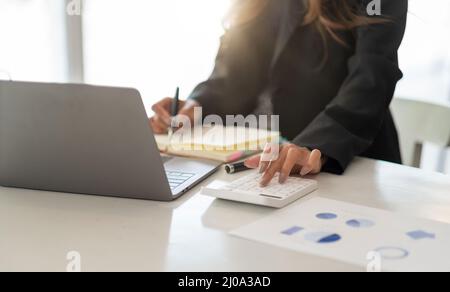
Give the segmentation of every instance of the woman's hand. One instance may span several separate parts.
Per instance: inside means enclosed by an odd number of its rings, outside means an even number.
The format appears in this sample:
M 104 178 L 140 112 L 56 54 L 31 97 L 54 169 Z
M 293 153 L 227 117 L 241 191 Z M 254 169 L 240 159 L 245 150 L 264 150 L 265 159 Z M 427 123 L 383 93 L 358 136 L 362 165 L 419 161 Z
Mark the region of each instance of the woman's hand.
M 261 181 L 261 186 L 266 187 L 277 173 L 280 173 L 279 178 L 279 183 L 284 184 L 291 174 L 299 174 L 302 176 L 309 174 L 315 174 L 320 173 L 324 162 L 320 151 L 316 150 L 310 151 L 309 149 L 300 147 L 292 144 L 285 144 L 280 147 L 280 151 L 277 159 L 270 162 L 264 160 L 260 165 L 261 155 L 255 156 L 247 159 L 245 163 L 248 168 L 259 168 L 262 175 L 263 174 Z M 266 147 L 263 155 L 270 153 L 272 150 L 270 147 Z
M 172 107 L 173 98 L 166 97 L 152 106 L 152 109 L 155 113 L 155 115 L 149 119 L 149 123 L 155 134 L 162 134 L 167 133 L 169 127 L 170 127 L 172 119 L 170 111 Z M 178 115 L 182 115 L 188 117 L 192 125 L 194 121 L 194 108 L 200 105 L 197 102 L 190 100 L 186 101 L 180 101 L 179 108 L 181 109 Z

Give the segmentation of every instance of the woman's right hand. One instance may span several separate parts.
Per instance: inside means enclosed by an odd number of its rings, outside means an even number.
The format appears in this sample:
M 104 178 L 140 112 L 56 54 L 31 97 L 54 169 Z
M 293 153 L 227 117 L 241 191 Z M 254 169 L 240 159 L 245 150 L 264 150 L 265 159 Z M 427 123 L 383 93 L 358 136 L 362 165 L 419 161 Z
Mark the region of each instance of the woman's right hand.
M 155 115 L 149 119 L 149 123 L 153 130 L 155 134 L 162 134 L 167 133 L 169 126 L 170 128 L 172 118 L 170 113 L 172 106 L 173 98 L 166 97 L 152 106 L 152 110 L 154 111 Z M 182 115 L 187 117 L 193 126 L 194 120 L 194 108 L 200 105 L 191 99 L 187 101 L 179 101 L 179 108 L 181 109 L 178 114 L 179 116 Z

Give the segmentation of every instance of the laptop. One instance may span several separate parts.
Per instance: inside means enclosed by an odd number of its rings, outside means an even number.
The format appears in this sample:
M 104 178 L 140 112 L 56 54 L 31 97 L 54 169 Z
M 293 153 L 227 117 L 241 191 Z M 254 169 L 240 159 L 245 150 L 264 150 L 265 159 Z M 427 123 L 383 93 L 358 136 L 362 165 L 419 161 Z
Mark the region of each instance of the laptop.
M 213 173 L 220 166 L 220 162 L 172 157 L 162 157 L 157 147 L 140 94 L 136 89 L 105 87 L 75 84 L 58 84 L 0 81 L 0 186 L 81 194 L 164 201 L 171 201 L 185 193 L 198 183 Z

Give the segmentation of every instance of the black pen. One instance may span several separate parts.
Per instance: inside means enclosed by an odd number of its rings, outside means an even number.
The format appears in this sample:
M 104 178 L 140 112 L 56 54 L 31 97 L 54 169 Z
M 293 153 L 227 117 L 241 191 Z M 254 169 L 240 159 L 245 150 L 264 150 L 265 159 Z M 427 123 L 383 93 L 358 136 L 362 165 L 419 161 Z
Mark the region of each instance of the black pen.
M 232 174 L 242 172 L 250 169 L 245 164 L 245 162 L 239 162 L 241 163 L 229 164 L 225 165 L 225 169 L 228 174 Z
M 180 91 L 179 87 L 177 87 L 176 92 L 174 98 L 172 102 L 171 113 L 171 117 L 173 118 L 177 116 L 179 111 L 179 95 Z M 173 135 L 173 134 L 177 128 L 177 127 L 173 125 L 175 124 L 173 120 L 171 118 L 171 123 L 169 127 L 169 139 L 171 139 Z

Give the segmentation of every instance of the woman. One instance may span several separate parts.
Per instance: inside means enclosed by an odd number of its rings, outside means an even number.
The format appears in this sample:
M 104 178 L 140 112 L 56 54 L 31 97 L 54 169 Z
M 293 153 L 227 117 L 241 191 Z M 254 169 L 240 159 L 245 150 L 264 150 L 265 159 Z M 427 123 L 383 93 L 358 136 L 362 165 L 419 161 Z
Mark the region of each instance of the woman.
M 280 117 L 280 131 L 292 142 L 282 146 L 278 161 L 260 166 L 263 173 L 261 184 L 266 186 L 278 172 L 280 183 L 284 183 L 291 173 L 316 174 L 322 171 L 342 174 L 355 156 L 362 156 L 375 159 L 401 163 L 397 133 L 389 108 L 397 82 L 403 77 L 398 65 L 398 50 L 404 34 L 407 12 L 407 0 L 380 0 L 382 16 L 367 16 L 367 7 L 375 2 L 371 0 L 239 0 L 231 16 L 231 25 L 223 38 L 214 70 L 209 80 L 198 85 L 187 102 L 184 102 L 181 113 L 192 118 L 194 105 L 201 105 L 205 114 L 233 115 L 238 114 L 247 115 L 256 112 L 269 112 Z M 149 120 L 151 125 L 157 133 L 166 131 L 170 118 L 168 111 L 171 100 L 167 98 L 153 106 L 156 115 Z M 254 168 L 259 167 L 259 156 L 247 159 L 247 166 Z M 264 97 L 270 100 L 269 109 L 264 107 Z

